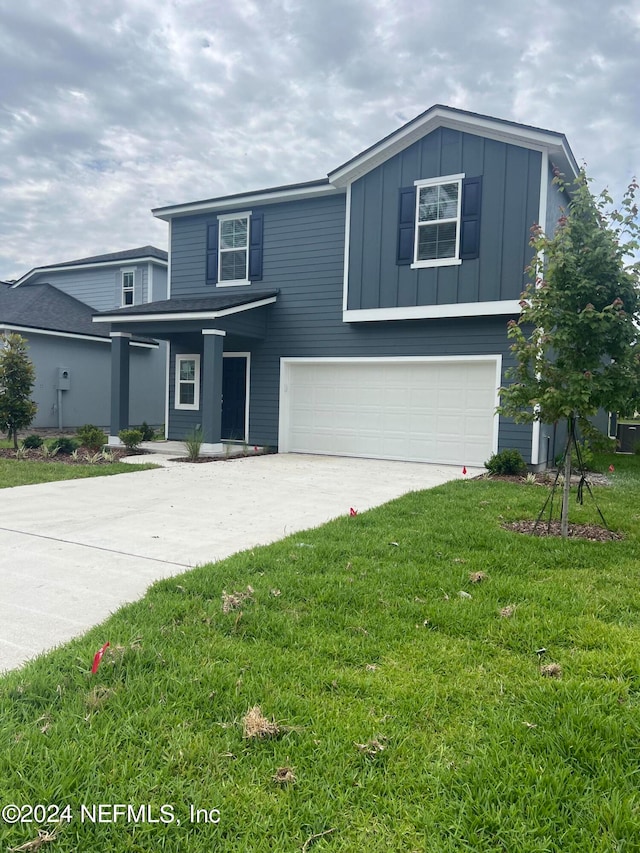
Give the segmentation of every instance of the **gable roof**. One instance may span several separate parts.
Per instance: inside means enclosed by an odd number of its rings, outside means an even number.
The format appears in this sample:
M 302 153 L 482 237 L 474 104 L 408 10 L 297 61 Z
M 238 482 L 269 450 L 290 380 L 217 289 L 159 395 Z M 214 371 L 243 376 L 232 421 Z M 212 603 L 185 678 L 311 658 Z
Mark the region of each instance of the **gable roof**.
M 568 175 L 577 175 L 579 168 L 564 134 L 536 127 L 437 104 L 433 106 L 381 140 L 353 157 L 329 173 L 329 180 L 334 186 L 342 187 L 370 171 L 437 128 L 444 127 L 536 150 L 547 151 L 561 171 Z
M 31 285 L 17 290 L 10 288 L 0 288 L 0 328 L 16 328 L 29 331 L 98 338 L 110 341 L 109 329 L 97 327 L 92 324 L 93 308 L 47 283 Z M 157 345 L 155 341 L 143 341 L 147 343 Z
M 176 217 L 216 210 L 235 209 L 248 205 L 280 202 L 345 191 L 346 186 L 439 127 L 445 127 L 548 153 L 551 160 L 567 176 L 577 175 L 579 168 L 564 134 L 512 121 L 436 104 L 401 127 L 331 171 L 325 179 L 264 189 L 153 209 L 153 215 L 166 221 Z
M 137 263 L 154 262 L 166 268 L 168 261 L 168 253 L 151 245 L 95 256 L 82 258 L 48 266 L 35 267 L 11 285 L 16 288 L 27 282 L 36 275 L 64 270 L 72 268 L 119 265 L 125 262 Z

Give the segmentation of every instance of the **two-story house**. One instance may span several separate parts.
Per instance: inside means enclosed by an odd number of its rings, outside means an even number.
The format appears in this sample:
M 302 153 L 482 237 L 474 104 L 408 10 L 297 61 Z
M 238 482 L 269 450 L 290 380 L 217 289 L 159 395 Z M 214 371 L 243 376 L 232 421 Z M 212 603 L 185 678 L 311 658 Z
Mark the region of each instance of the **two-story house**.
M 33 426 L 51 428 L 67 428 L 89 423 L 106 426 L 110 418 L 111 363 L 112 339 L 107 326 L 98 327 L 91 322 L 94 311 L 142 304 L 167 297 L 167 253 L 152 246 L 144 247 L 35 268 L 0 292 L 0 330 L 18 332 L 27 339 L 29 356 L 35 367 L 36 380 L 33 395 L 38 408 Z M 148 423 L 158 425 L 164 422 L 164 396 L 167 346 L 145 338 L 136 337 L 132 342 L 131 387 L 131 424 Z
M 222 439 L 237 439 L 283 451 L 360 456 L 481 466 L 497 449 L 516 447 L 533 466 L 543 465 L 552 453 L 550 428 L 540 424 L 518 425 L 496 413 L 500 386 L 512 361 L 506 323 L 517 315 L 531 257 L 530 228 L 535 222 L 551 232 L 567 200 L 552 182 L 554 167 L 570 177 L 579 171 L 564 134 L 436 105 L 319 180 L 159 208 L 152 213 L 169 224 L 169 288 L 167 299 L 99 314 L 93 320 L 121 331 L 114 349 L 111 436 L 128 423 L 128 334 L 168 340 L 170 348 L 165 420 L 169 439 L 184 439 L 197 425 L 203 430 L 206 449 L 214 451 Z

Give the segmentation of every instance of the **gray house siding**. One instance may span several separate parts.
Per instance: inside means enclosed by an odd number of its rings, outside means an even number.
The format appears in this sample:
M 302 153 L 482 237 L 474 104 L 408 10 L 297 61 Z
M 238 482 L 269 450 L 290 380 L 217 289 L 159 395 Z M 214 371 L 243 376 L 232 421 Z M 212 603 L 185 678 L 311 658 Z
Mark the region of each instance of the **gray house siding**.
M 110 343 L 29 333 L 24 335 L 28 341 L 29 357 L 34 364 L 36 377 L 33 396 L 38 408 L 33 427 L 58 428 L 58 422 L 57 368 L 64 367 L 70 370 L 70 389 L 62 392 L 62 424 L 64 428 L 75 428 L 89 422 L 104 427 L 110 423 L 109 396 L 111 362 Z M 131 347 L 131 360 L 130 423 L 139 424 L 144 420 L 158 425 L 164 421 L 164 407 L 162 397 L 157 393 L 164 380 L 164 367 L 159 359 L 157 349 Z
M 540 152 L 441 127 L 353 183 L 351 193 L 348 309 L 385 308 L 518 299 L 527 280 L 524 271 L 533 255 L 528 245 L 530 228 L 539 218 L 541 156 Z M 483 192 L 479 258 L 463 261 L 461 265 L 418 269 L 396 264 L 399 189 L 411 186 L 416 180 L 461 173 L 469 177 L 483 176 Z
M 42 272 L 34 276 L 25 286 L 47 282 L 62 291 L 89 305 L 97 311 L 111 310 L 122 306 L 122 270 L 135 270 L 134 299 L 136 304 L 149 302 L 149 264 L 125 264 L 90 269 L 72 268 L 50 272 Z M 166 268 L 153 264 L 153 300 L 166 298 Z
M 252 287 L 279 290 L 276 304 L 264 309 L 267 317 L 265 337 L 261 340 L 240 342 L 230 334 L 223 343 L 226 351 L 251 349 L 251 389 L 249 443 L 277 447 L 278 437 L 280 357 L 334 357 L 502 354 L 504 368 L 512 360 L 506 335 L 507 317 L 361 323 L 343 323 L 342 316 L 345 221 L 345 195 L 337 194 L 332 197 L 264 206 L 264 236 L 263 279 Z M 212 291 L 205 284 L 206 216 L 178 218 L 172 224 L 172 297 L 202 295 Z M 201 413 L 174 409 L 175 353 L 202 352 L 202 342 L 195 336 L 173 342 L 169 375 L 170 395 L 170 438 L 180 439 L 202 420 Z M 499 436 L 500 447 L 517 447 L 529 461 L 531 450 L 531 427 L 504 423 Z M 522 271 L 520 266 L 516 296 L 520 293 Z M 222 320 L 211 325 L 230 329 Z M 521 244 L 518 264 L 523 261 L 524 251 Z M 394 191 L 394 211 L 397 207 L 397 187 Z M 366 275 L 373 276 L 376 270 L 370 266 Z M 391 273 L 397 283 L 395 264 Z M 392 250 L 395 254 L 395 224 Z

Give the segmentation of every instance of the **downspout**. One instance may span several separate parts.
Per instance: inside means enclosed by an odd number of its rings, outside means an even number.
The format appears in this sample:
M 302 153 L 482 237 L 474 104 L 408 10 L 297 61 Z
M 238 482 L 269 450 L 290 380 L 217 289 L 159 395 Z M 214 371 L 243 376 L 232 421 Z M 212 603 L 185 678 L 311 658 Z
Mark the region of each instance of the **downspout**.
M 58 424 L 58 430 L 61 432 L 63 428 L 62 403 L 62 389 L 58 388 L 57 391 L 57 402 Z

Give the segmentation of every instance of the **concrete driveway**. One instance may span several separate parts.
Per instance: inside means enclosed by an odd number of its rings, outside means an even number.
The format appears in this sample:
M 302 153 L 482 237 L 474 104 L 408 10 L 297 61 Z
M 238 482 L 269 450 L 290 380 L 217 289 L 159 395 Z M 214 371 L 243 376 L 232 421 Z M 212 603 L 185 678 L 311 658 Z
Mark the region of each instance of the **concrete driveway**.
M 271 542 L 350 512 L 350 506 L 361 512 L 410 491 L 428 488 L 465 475 L 459 467 L 359 459 L 283 454 L 191 465 L 164 461 L 166 467 L 127 475 L 0 489 L 0 671 L 16 667 L 30 658 L 81 633 L 100 622 L 121 605 L 141 597 L 152 582 L 206 562 L 218 561 L 238 551 Z M 469 469 L 467 477 L 480 472 Z

